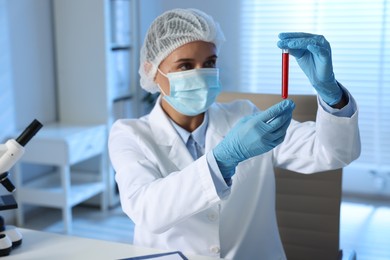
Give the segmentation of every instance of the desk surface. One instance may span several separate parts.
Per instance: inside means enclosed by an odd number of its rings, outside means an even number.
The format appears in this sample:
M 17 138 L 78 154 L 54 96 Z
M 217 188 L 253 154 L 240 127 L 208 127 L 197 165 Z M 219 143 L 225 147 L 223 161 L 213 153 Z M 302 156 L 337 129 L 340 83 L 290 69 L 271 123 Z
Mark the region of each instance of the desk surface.
M 3 259 L 21 259 L 40 260 L 49 259 L 64 260 L 91 259 L 96 260 L 100 259 L 104 260 L 129 258 L 130 257 L 162 253 L 164 251 L 156 249 L 138 247 L 133 245 L 121 243 L 100 240 L 50 233 L 20 228 L 18 230 L 20 231 L 23 237 L 22 244 L 18 247 L 13 249 L 8 257 L 3 257 Z M 210 260 L 215 258 L 200 256 L 193 256 L 185 255 L 192 260 Z

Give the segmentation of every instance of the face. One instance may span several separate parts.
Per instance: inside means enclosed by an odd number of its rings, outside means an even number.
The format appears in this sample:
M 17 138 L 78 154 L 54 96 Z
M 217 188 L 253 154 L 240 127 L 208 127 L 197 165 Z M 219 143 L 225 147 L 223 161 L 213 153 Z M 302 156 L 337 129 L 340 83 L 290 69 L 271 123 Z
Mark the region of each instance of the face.
M 215 68 L 217 59 L 215 44 L 201 41 L 196 41 L 184 45 L 180 47 L 175 50 L 164 60 L 160 64 L 159 69 L 165 74 L 169 73 L 201 68 Z M 170 92 L 169 83 L 168 79 L 159 72 L 156 73 L 155 81 L 168 96 Z

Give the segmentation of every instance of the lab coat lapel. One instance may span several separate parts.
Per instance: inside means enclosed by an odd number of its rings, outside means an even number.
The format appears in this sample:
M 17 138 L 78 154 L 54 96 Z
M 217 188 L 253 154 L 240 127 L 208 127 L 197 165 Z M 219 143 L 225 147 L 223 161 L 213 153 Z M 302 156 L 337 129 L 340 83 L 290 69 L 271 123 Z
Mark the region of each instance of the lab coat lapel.
M 219 107 L 218 103 L 214 103 L 210 108 L 208 111 L 209 115 L 208 130 L 207 128 L 206 136 L 205 149 L 206 153 L 215 147 L 218 143 L 222 141 L 230 127 L 228 123 L 227 116 Z
M 169 155 L 169 157 L 174 164 L 176 165 L 179 170 L 181 170 L 188 166 L 188 165 L 194 161 L 186 146 L 184 144 L 181 138 L 180 137 L 175 139 L 175 141 L 172 146 Z
M 181 170 L 190 164 L 193 160 L 193 159 L 187 148 L 181 138 L 172 125 L 168 117 L 162 109 L 160 105 L 160 96 L 150 114 L 150 118 L 149 122 L 156 142 L 162 151 L 166 152 L 171 162 L 173 162 L 177 168 L 177 170 Z

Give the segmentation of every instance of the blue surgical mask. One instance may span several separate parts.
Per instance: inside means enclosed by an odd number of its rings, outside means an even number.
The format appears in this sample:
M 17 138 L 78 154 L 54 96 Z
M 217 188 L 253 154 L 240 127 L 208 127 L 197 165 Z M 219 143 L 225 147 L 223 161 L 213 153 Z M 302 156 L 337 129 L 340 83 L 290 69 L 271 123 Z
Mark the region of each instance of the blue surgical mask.
M 169 73 L 166 75 L 159 70 L 162 75 L 168 78 L 170 86 L 170 96 L 166 95 L 160 87 L 160 89 L 164 96 L 163 98 L 177 111 L 182 114 L 189 116 L 193 116 L 198 115 L 206 111 L 214 102 L 221 91 L 221 86 L 219 80 L 219 70 L 216 68 L 202 68 L 200 69 L 195 69 L 184 71 Z

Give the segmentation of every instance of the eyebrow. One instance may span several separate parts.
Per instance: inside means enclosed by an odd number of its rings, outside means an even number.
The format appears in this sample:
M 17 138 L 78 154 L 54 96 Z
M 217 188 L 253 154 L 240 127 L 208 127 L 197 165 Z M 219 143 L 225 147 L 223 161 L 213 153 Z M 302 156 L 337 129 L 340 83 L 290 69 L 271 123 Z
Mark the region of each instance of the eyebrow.
M 175 63 L 188 62 L 190 62 L 194 60 L 195 59 L 186 58 L 182 58 L 184 59 L 180 59 L 176 61 L 175 62 Z M 206 58 L 206 60 L 215 59 L 219 58 L 218 57 L 218 56 L 214 54 L 215 55 L 212 55 Z

